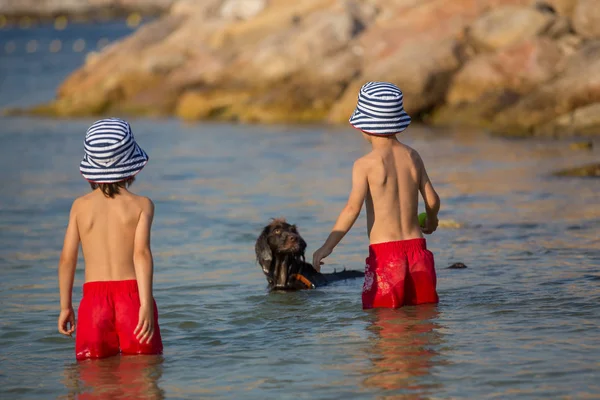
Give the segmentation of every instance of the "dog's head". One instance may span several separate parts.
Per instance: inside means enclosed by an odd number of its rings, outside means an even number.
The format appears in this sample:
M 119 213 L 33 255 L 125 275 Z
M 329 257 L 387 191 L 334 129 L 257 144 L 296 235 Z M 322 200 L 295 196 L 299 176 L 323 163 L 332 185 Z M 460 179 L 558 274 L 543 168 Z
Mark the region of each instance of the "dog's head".
M 285 289 L 289 285 L 290 269 L 295 262 L 303 262 L 307 244 L 298 232 L 296 226 L 288 223 L 283 219 L 274 219 L 269 225 L 265 226 L 262 232 L 256 242 L 255 249 L 257 260 L 261 267 L 271 287 Z

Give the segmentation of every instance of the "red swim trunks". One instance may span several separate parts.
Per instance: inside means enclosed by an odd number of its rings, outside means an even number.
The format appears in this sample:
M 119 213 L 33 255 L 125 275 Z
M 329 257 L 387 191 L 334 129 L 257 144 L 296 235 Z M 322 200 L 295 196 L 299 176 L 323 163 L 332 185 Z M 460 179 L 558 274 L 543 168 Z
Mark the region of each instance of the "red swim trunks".
M 438 302 L 438 296 L 436 290 L 436 277 L 433 254 L 426 248 L 426 239 L 412 239 L 408 240 L 376 244 L 369 246 L 369 256 L 366 260 L 365 279 L 362 296 L 363 309 L 380 308 L 397 308 L 407 305 L 413 305 Z
M 154 301 L 154 318 L 155 328 L 153 337 L 149 344 L 140 344 L 133 333 L 138 323 L 140 303 L 136 279 L 124 281 L 101 281 L 85 283 L 83 287 L 83 296 L 78 311 L 76 338 L 76 356 L 77 360 L 92 358 L 103 358 L 120 354 L 162 354 L 163 347 L 158 322 L 158 315 L 156 303 Z

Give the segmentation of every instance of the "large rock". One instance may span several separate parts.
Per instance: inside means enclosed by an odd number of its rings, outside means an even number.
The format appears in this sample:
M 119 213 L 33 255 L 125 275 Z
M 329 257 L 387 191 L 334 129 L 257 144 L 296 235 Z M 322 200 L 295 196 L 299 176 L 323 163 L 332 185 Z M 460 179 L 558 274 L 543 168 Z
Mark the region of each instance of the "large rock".
M 576 109 L 534 129 L 535 136 L 561 137 L 582 136 L 600 136 L 600 102 L 584 106 Z
M 359 56 L 345 50 L 362 28 L 350 9 L 331 0 L 311 0 L 291 5 L 281 0 L 272 0 L 270 7 L 251 18 L 231 21 L 218 15 L 222 2 L 214 1 L 190 8 L 193 4 L 176 5 L 170 16 L 144 27 L 135 35 L 94 57 L 61 86 L 57 101 L 36 111 L 47 113 L 53 109 L 60 115 L 79 115 L 88 110 L 104 112 L 112 110 L 129 110 L 138 114 L 162 114 L 174 111 L 185 119 L 220 118 L 257 121 L 286 121 L 323 120 L 346 85 L 361 69 Z M 157 110 L 148 109 L 154 101 Z
M 276 35 L 266 34 L 256 38 L 253 46 L 241 46 L 235 58 L 231 60 L 228 69 L 230 73 L 223 71 L 224 76 L 235 76 L 237 80 L 244 80 L 250 84 L 254 81 L 265 82 L 273 82 L 288 78 L 296 74 L 320 76 L 328 79 L 327 73 L 329 58 L 344 50 L 356 34 L 356 22 L 350 13 L 343 9 L 337 10 L 326 10 L 311 13 L 285 29 L 281 29 Z M 344 73 L 336 70 L 335 74 Z
M 564 72 L 555 79 L 548 83 L 539 87 L 526 95 L 512 106 L 500 112 L 493 120 L 494 128 L 499 133 L 520 135 L 533 133 L 536 127 L 542 126 L 548 122 L 579 108 L 584 107 L 590 104 L 600 102 L 600 49 L 600 40 L 585 45 L 573 56 L 569 59 Z
M 53 109 L 58 116 L 94 115 L 110 111 L 113 106 L 117 108 L 123 105 L 129 100 L 140 94 L 153 88 L 161 88 L 165 93 L 169 92 L 168 88 L 161 87 L 163 80 L 164 68 L 175 68 L 185 60 L 180 59 L 176 64 L 166 65 L 160 61 L 152 51 L 148 51 L 174 32 L 182 21 L 182 17 L 173 15 L 144 26 L 134 35 L 115 45 L 109 47 L 99 56 L 88 58 L 86 65 L 74 73 L 59 87 L 57 99 L 53 103 L 36 108 L 34 111 L 42 113 L 51 113 Z M 162 50 L 163 61 L 168 58 L 173 62 L 173 49 Z M 150 103 L 146 106 L 152 108 L 159 108 L 159 104 Z M 161 114 L 170 111 L 167 109 L 157 113 Z
M 247 20 L 255 16 L 265 9 L 267 5 L 267 0 L 226 0 L 222 5 L 220 11 L 222 17 L 229 19 L 238 19 Z
M 552 40 L 545 38 L 533 38 L 495 53 L 480 55 L 468 61 L 453 78 L 446 99 L 447 104 L 454 105 L 466 102 L 475 102 L 486 93 L 508 91 L 524 95 L 542 83 L 551 79 L 564 68 L 564 55 L 558 45 Z
M 578 0 L 578 1 L 573 14 L 573 25 L 576 32 L 584 38 L 590 38 L 600 39 L 600 0 Z
M 428 121 L 435 125 L 455 125 L 479 127 L 485 127 L 489 126 L 496 113 L 518 101 L 519 97 L 528 93 L 533 89 L 550 80 L 564 69 L 565 63 L 564 53 L 556 43 L 547 38 L 534 38 L 495 53 L 487 53 L 479 55 L 467 62 L 453 78 L 446 97 L 446 103 L 435 111 Z
M 512 45 L 521 41 L 533 38 L 550 27 L 554 19 L 553 15 L 539 11 L 535 8 L 508 6 L 493 9 L 474 22 L 469 28 L 467 32 L 467 36 L 470 43 L 477 51 L 495 51 Z
M 578 1 L 579 0 L 541 0 L 537 2 L 539 8 L 544 6 L 548 6 L 558 14 L 563 16 L 570 17 L 572 14 Z
M 46 17 L 60 15 L 80 15 L 93 16 L 99 13 L 123 13 L 136 11 L 146 13 L 160 13 L 168 10 L 175 0 L 0 0 L 0 14 L 8 17 L 29 16 L 33 16 Z
M 461 50 L 463 31 L 488 9 L 503 5 L 507 6 L 528 4 L 528 1 L 516 0 L 455 0 L 451 2 L 444 0 L 434 0 L 423 3 L 411 0 L 398 0 L 398 7 L 389 7 L 386 11 L 381 11 L 374 23 L 360 38 L 351 50 L 363 56 L 364 67 L 359 78 L 351 83 L 346 92 L 331 111 L 328 119 L 333 122 L 346 122 L 356 104 L 357 91 L 361 84 L 370 80 L 388 80 L 397 83 L 405 94 L 405 106 L 410 115 L 416 117 L 443 102 L 450 81 L 453 75 L 460 67 L 462 62 Z
M 462 103 L 451 105 L 443 105 L 437 108 L 431 113 L 424 118 L 424 122 L 436 126 L 454 126 L 459 127 L 482 128 L 488 129 L 492 127 L 492 122 L 494 118 L 499 112 L 516 103 L 520 98 L 519 94 L 508 90 L 498 90 L 500 91 L 486 93 L 475 102 Z
M 570 121 L 581 121 L 577 132 L 591 132 L 593 109 L 586 106 L 598 102 L 598 52 L 593 41 L 572 34 L 566 11 L 555 12 L 533 4 L 538 0 L 303 0 L 178 0 L 166 16 L 141 28 L 132 36 L 88 57 L 85 65 L 73 74 L 59 87 L 57 100 L 32 110 L 43 114 L 64 116 L 118 113 L 150 115 L 177 115 L 187 120 L 216 119 L 256 122 L 279 122 L 330 121 L 346 123 L 355 106 L 358 90 L 366 80 L 388 80 L 398 84 L 404 92 L 406 110 L 417 120 L 433 113 L 434 120 L 482 125 L 507 131 L 532 132 L 542 127 L 545 132 L 561 130 Z

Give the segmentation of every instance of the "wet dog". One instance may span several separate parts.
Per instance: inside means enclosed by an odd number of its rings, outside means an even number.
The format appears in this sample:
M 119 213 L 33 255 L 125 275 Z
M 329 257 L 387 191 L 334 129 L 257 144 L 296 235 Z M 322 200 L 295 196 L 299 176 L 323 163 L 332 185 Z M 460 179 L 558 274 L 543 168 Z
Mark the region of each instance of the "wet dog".
M 288 223 L 283 219 L 274 219 L 269 225 L 265 226 L 255 245 L 256 258 L 266 277 L 270 290 L 295 290 L 310 289 L 328 284 L 332 282 L 349 279 L 364 277 L 364 272 L 349 270 L 323 274 L 315 270 L 313 266 L 305 261 L 305 252 L 307 244 L 298 232 L 296 226 Z

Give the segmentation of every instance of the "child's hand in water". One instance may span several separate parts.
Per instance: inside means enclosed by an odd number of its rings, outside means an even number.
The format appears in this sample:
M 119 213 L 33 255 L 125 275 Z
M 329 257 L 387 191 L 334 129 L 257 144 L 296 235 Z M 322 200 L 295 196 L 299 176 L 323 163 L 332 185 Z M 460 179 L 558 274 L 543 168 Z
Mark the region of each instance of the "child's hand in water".
M 315 251 L 313 255 L 313 267 L 315 268 L 318 273 L 321 269 L 321 265 L 323 265 L 322 259 L 325 258 L 330 255 L 332 251 L 330 249 L 323 247 L 322 247 Z
M 62 334 L 71 337 L 73 332 L 75 331 L 75 315 L 72 306 L 67 309 L 62 309 L 58 318 L 58 331 Z
M 437 229 L 439 221 L 437 217 L 433 218 L 433 219 L 428 216 L 425 221 L 425 224 L 423 228 L 422 227 L 422 232 L 425 234 L 432 234 Z
M 142 344 L 149 344 L 153 336 L 154 332 L 154 312 L 153 305 L 151 304 L 147 306 L 141 306 L 139 312 L 139 316 L 138 323 L 134 331 L 134 335 L 136 335 L 136 339 Z

